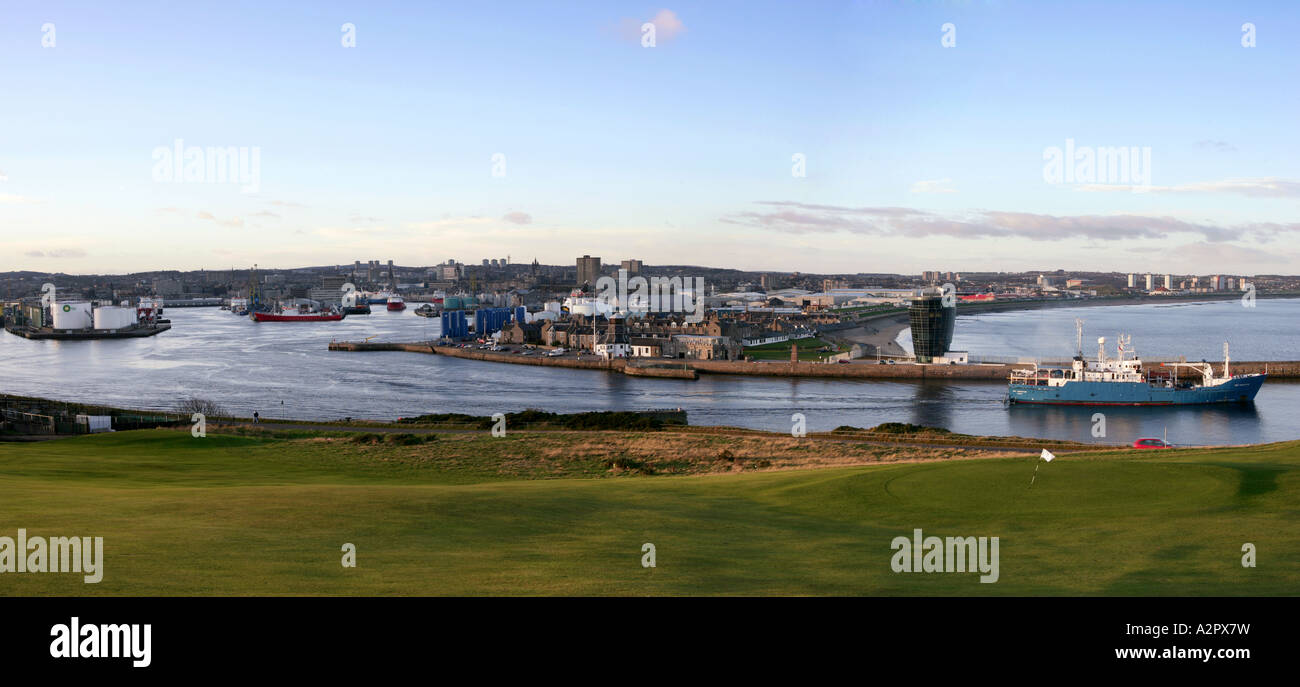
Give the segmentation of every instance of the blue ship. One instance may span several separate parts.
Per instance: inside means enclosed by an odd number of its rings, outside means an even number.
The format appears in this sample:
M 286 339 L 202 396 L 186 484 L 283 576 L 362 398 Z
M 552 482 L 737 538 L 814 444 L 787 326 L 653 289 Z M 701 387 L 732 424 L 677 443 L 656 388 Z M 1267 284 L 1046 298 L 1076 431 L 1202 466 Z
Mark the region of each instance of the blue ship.
M 1222 403 L 1251 403 L 1267 378 L 1266 374 L 1231 375 L 1226 343 L 1222 375 L 1216 375 L 1213 366 L 1208 363 L 1165 363 L 1147 369 L 1132 350 L 1129 339 L 1120 336 L 1117 359 L 1106 359 L 1103 337 L 1099 341 L 1097 361 L 1085 361 L 1081 354 L 1075 357 L 1070 367 L 1045 367 L 1035 364 L 1032 369 L 1014 370 L 1011 375 L 1007 398 L 1012 403 L 1079 405 L 1164 406 Z

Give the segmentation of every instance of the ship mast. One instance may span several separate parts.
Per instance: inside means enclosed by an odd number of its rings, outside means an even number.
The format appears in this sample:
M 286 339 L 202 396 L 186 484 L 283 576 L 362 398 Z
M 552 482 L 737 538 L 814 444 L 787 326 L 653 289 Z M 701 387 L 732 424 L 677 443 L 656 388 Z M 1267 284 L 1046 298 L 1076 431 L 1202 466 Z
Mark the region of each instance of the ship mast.
M 1224 359 L 1223 374 L 1225 378 L 1232 378 L 1229 369 L 1229 343 L 1225 341 L 1223 346 L 1224 354 Z
M 1077 355 L 1081 360 L 1082 356 L 1082 336 L 1084 320 L 1075 317 L 1077 346 Z

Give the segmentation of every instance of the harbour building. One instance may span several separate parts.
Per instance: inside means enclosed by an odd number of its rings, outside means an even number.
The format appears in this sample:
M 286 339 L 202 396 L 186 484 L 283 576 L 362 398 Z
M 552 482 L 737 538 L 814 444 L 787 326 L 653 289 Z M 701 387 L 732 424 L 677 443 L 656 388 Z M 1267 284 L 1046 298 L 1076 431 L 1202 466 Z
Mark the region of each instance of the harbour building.
M 924 288 L 910 299 L 909 318 L 914 352 L 917 362 L 928 363 L 944 356 L 951 345 L 955 323 L 955 300 L 945 305 L 942 288 Z

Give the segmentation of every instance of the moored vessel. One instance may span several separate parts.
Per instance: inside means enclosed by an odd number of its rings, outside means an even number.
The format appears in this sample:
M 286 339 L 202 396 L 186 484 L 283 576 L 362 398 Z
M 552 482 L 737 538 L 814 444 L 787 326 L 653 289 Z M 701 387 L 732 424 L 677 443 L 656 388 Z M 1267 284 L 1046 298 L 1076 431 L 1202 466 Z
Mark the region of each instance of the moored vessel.
M 278 312 L 262 311 L 253 311 L 250 316 L 253 321 L 258 322 L 317 322 L 338 321 L 344 319 L 345 313 L 332 307 L 318 308 L 304 302 L 296 307 L 287 307 Z
M 1088 405 L 1157 406 L 1252 402 L 1268 375 L 1259 373 L 1231 375 L 1228 346 L 1225 342 L 1222 374 L 1217 374 L 1210 363 L 1162 363 L 1153 367 L 1145 367 L 1132 348 L 1130 337 L 1120 336 L 1117 342 L 1117 358 L 1108 359 L 1105 352 L 1105 337 L 1098 339 L 1098 355 L 1096 361 L 1085 361 L 1081 354 L 1075 356 L 1070 367 L 1053 367 L 1034 365 L 1032 369 L 1012 371 L 1006 400 L 1015 403 L 1070 405 Z

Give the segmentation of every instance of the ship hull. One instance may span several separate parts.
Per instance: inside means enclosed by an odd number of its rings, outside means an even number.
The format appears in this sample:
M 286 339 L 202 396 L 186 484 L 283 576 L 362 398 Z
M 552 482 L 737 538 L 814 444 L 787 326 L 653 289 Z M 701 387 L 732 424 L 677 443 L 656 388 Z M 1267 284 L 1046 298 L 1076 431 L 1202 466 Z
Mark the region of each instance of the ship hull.
M 1062 386 L 1040 386 L 1012 383 L 1008 390 L 1008 400 L 1013 403 L 1062 405 L 1117 406 L 1162 406 L 1252 402 L 1266 378 L 1265 374 L 1238 376 L 1216 386 L 1175 389 L 1155 386 L 1142 382 L 1114 382 L 1070 381 Z
M 340 314 L 279 314 L 259 312 L 252 313 L 252 320 L 259 322 L 315 322 L 338 321 L 343 319 L 344 315 Z

